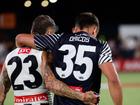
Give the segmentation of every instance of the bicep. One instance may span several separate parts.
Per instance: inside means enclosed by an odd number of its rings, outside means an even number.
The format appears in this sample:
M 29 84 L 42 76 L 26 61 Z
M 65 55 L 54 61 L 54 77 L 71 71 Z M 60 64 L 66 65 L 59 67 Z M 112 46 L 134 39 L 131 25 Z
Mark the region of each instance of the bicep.
M 26 47 L 36 48 L 35 45 L 34 40 L 34 36 L 29 34 L 20 34 L 16 36 L 16 46 L 19 47 L 28 46 Z

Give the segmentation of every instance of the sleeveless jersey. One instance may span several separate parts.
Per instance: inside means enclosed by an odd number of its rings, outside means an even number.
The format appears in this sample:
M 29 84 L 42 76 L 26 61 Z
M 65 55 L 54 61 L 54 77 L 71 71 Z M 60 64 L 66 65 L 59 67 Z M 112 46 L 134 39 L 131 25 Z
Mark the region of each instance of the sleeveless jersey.
M 41 75 L 41 72 L 40 67 L 41 63 L 42 51 L 34 50 L 36 49 L 24 48 L 16 48 L 16 49 L 9 53 L 6 58 L 5 63 L 7 69 L 8 75 L 11 81 L 12 86 L 14 93 L 14 105 L 41 105 L 41 103 L 44 105 L 48 105 L 42 103 L 48 103 L 47 89 L 46 91 L 45 86 L 45 85 Z
M 105 42 L 100 41 L 95 38 L 91 37 L 88 33 L 82 32 L 77 32 L 79 33 L 69 34 L 65 34 L 59 35 L 57 34 L 45 36 L 40 35 L 36 35 L 34 38 L 35 40 L 35 44 L 37 48 L 42 50 L 44 49 L 48 50 L 48 49 L 52 50 L 52 52 L 54 56 L 54 60 L 52 68 L 56 78 L 62 81 L 68 85 L 69 87 L 78 91 L 84 92 L 92 90 L 93 91 L 97 93 L 101 92 L 100 91 L 101 75 L 101 70 L 99 69 L 99 65 L 108 62 L 112 62 L 112 54 L 109 45 Z M 78 100 L 76 100 L 68 98 L 55 95 L 54 100 L 54 105 L 85 105 L 84 103 Z

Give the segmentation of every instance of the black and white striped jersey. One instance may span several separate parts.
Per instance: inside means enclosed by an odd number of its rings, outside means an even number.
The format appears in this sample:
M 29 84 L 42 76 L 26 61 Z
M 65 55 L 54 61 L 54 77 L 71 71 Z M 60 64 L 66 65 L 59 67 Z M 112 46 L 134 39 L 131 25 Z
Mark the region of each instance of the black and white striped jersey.
M 52 67 L 54 73 L 57 79 L 61 80 L 69 86 L 74 89 L 78 91 L 82 91 L 83 92 L 91 90 L 97 92 L 98 94 L 100 90 L 101 74 L 101 70 L 99 69 L 99 65 L 108 62 L 112 62 L 112 55 L 111 50 L 107 42 L 100 41 L 95 38 L 92 37 L 85 32 L 77 32 L 79 33 L 67 34 L 63 34 L 61 35 L 57 34 L 44 36 L 42 35 L 35 35 L 34 39 L 37 49 L 42 50 L 51 50 L 54 56 L 54 59 Z M 54 103 L 54 105 L 83 105 L 85 104 L 77 100 L 73 100 L 65 97 L 55 96 Z

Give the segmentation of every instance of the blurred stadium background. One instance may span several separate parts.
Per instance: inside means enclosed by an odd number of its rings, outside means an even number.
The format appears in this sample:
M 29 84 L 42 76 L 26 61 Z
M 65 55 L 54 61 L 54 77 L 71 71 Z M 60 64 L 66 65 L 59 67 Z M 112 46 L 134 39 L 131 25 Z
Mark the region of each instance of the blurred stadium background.
M 91 0 L 57 0 L 55 3 L 55 0 L 46 0 L 49 4 L 45 7 L 41 6 L 41 2 L 44 0 L 31 0 L 31 7 L 25 7 L 24 5 L 26 0 L 0 0 L 0 69 L 3 63 L 6 56 L 11 50 L 15 48 L 15 43 L 14 41 L 17 34 L 22 33 L 30 33 L 31 23 L 35 17 L 41 14 L 47 14 L 51 16 L 56 22 L 58 26 L 58 33 L 67 32 L 71 32 L 72 27 L 74 18 L 78 13 L 86 11 L 90 11 L 96 14 L 100 21 L 100 32 L 98 36 L 103 39 L 108 41 L 111 47 L 113 54 L 113 58 L 117 68 L 120 78 L 122 82 L 124 98 L 124 105 L 140 105 L 140 48 L 140 15 L 138 11 L 139 9 L 138 1 L 132 0 L 134 1 L 122 0 L 124 1 L 118 0 L 113 1 Z M 112 101 L 109 95 L 106 79 L 103 74 L 102 81 L 101 96 L 101 100 L 100 105 L 113 105 Z M 11 90 L 8 94 L 4 105 L 13 105 L 13 94 Z

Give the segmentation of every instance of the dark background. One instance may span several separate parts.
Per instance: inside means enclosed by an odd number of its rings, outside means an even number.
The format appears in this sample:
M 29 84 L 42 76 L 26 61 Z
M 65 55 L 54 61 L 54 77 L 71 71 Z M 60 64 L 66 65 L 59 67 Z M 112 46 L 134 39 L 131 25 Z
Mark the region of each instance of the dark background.
M 84 0 L 59 0 L 55 3 L 50 3 L 48 7 L 43 7 L 42 8 L 40 4 L 42 0 L 31 0 L 32 2 L 32 6 L 28 8 L 25 8 L 24 5 L 25 0 L 0 0 L 0 13 L 11 12 L 12 12 L 16 13 L 17 17 L 17 21 L 16 28 L 11 30 L 8 30 L 0 29 L 0 31 L 5 33 L 6 34 L 8 38 L 14 38 L 19 33 L 27 32 L 29 33 L 30 32 L 31 24 L 34 18 L 39 15 L 42 14 L 47 14 L 51 16 L 56 22 L 56 23 L 59 27 L 59 31 L 57 32 L 71 32 L 71 29 L 73 25 L 74 18 L 78 13 L 86 11 L 90 11 L 96 14 L 100 21 L 100 33 L 98 34 L 102 34 L 104 35 L 108 38 L 113 37 L 117 37 L 118 33 L 117 34 L 118 25 L 121 24 L 140 24 L 140 12 L 139 5 L 138 1 L 132 0 Z

